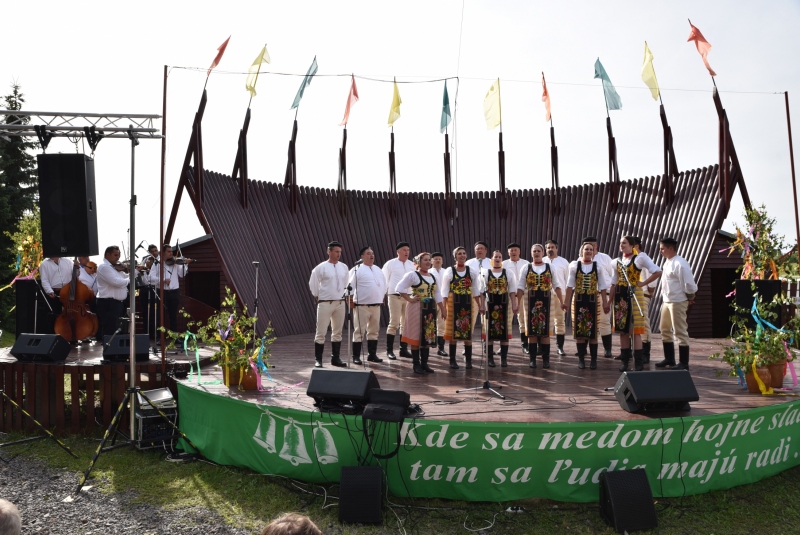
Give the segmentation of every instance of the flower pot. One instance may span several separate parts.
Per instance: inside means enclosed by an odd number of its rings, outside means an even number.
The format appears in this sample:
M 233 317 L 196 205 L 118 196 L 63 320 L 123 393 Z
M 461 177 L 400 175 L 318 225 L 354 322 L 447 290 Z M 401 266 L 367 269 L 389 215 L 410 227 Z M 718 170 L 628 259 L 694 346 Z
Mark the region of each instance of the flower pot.
M 751 393 L 761 393 L 757 382 L 752 372 L 744 374 L 748 390 Z M 757 370 L 758 375 L 766 387 L 770 386 L 772 381 L 770 371 L 768 367 L 758 367 Z
M 785 376 L 786 368 L 786 364 L 785 359 L 783 362 L 772 364 L 768 366 L 771 376 L 771 386 L 774 388 L 781 388 L 783 385 L 783 380 Z
M 226 387 L 240 387 L 240 373 L 242 370 L 234 368 L 226 369 L 228 368 L 223 367 L 224 378 Z M 241 388 L 244 390 L 257 390 L 257 379 L 255 374 L 252 369 L 247 369 L 241 381 Z

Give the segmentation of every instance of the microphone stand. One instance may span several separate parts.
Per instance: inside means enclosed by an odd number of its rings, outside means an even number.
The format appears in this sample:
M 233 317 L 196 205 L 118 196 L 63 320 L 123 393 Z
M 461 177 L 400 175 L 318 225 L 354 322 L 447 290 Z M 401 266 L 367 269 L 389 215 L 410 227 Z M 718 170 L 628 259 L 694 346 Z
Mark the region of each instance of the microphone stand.
M 36 289 L 34 309 L 34 327 L 33 334 L 37 334 L 38 316 L 38 296 L 41 294 L 49 310 L 51 315 L 55 314 L 51 304 L 50 303 L 47 296 L 44 292 L 40 281 L 34 276 L 34 281 L 36 284 L 37 289 Z
M 346 315 L 345 320 L 348 325 L 348 345 L 349 349 L 348 353 L 349 353 L 348 357 L 349 367 L 352 367 L 352 337 L 351 333 L 352 325 L 352 311 L 350 304 L 352 293 L 352 285 L 348 284 L 342 297 L 345 302 L 345 309 Z
M 501 399 L 506 399 L 506 396 L 505 396 L 496 391 L 503 388 L 499 385 L 492 385 L 489 380 L 488 375 L 488 369 L 489 367 L 487 362 L 483 362 L 483 377 L 484 381 L 482 385 L 480 386 L 457 390 L 456 393 L 469 392 L 467 391 L 487 390 Z M 482 318 L 484 326 L 488 338 L 489 315 L 488 299 L 487 302 L 486 309 Z M 482 361 L 486 357 L 483 344 L 482 345 L 481 355 Z M 488 340 L 487 341 L 487 347 L 488 345 Z

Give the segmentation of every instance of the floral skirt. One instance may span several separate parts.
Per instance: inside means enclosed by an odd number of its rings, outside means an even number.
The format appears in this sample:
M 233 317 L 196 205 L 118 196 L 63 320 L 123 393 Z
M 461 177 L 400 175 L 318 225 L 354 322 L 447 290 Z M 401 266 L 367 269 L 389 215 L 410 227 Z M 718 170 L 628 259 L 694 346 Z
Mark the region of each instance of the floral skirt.
M 510 298 L 506 295 L 505 302 L 502 302 L 502 296 L 490 294 L 487 303 L 488 325 L 484 322 L 482 335 L 491 341 L 493 340 L 506 341 L 512 338 L 512 333 L 513 311 Z M 488 328 L 488 337 L 486 332 Z
M 413 347 L 419 347 L 423 348 L 436 345 L 436 302 L 432 299 L 427 299 L 423 302 L 408 303 L 404 320 L 404 328 L 401 339 L 402 342 L 407 343 Z
M 585 339 L 588 340 L 593 340 L 598 338 L 598 325 L 599 319 L 602 313 L 602 298 L 597 294 L 574 294 L 572 306 L 572 315 L 573 337 L 577 340 Z
M 444 336 L 445 340 L 451 341 L 472 339 L 472 298 L 471 294 L 457 296 L 451 292 L 448 296 L 446 305 L 447 315 Z
M 551 335 L 554 330 L 554 308 L 559 302 L 553 290 L 549 292 L 536 291 L 536 292 L 525 291 L 523 295 L 523 307 L 525 311 L 525 322 L 526 336 L 530 337 L 537 336 L 546 337 Z M 531 303 L 530 295 L 534 294 L 534 301 Z
M 646 329 L 647 313 L 643 289 L 640 287 L 635 287 L 634 292 L 635 299 L 630 295 L 628 286 L 618 286 L 616 289 L 614 301 L 612 318 L 614 331 L 623 334 L 644 334 Z

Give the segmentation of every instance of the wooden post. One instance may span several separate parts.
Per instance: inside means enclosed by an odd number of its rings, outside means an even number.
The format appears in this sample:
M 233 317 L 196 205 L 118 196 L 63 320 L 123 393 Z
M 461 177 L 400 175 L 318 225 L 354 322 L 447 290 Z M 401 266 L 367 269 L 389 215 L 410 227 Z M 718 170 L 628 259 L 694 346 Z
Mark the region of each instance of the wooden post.
M 796 234 L 797 243 L 796 243 L 798 258 L 798 264 L 800 267 L 800 220 L 798 217 L 798 209 L 797 190 L 793 152 L 792 134 L 791 127 L 789 106 L 788 91 L 785 91 L 785 101 L 788 133 L 791 171 L 792 178 L 794 207 L 795 212 Z

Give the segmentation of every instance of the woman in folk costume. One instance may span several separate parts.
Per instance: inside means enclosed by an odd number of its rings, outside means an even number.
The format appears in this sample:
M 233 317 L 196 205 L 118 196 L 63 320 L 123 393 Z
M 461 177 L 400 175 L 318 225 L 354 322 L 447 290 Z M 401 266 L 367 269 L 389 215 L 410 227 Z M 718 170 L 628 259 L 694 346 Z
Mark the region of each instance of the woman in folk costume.
M 607 280 L 604 270 L 598 269 L 597 262 L 593 260 L 594 254 L 594 244 L 585 242 L 581 248 L 579 260 L 571 262 L 569 268 L 566 296 L 562 309 L 566 312 L 568 307 L 568 303 L 572 303 L 572 319 L 573 333 L 578 349 L 579 369 L 585 369 L 585 357 L 588 343 L 590 353 L 590 369 L 597 369 L 598 343 L 599 334 L 598 325 L 601 312 L 610 313 L 610 302 L 606 295 L 611 282 Z
M 499 250 L 495 250 L 492 255 L 490 269 L 485 269 L 482 274 L 484 278 L 486 291 L 486 308 L 487 320 L 483 325 L 484 334 L 488 341 L 488 367 L 495 367 L 493 344 L 494 340 L 500 342 L 501 367 L 507 367 L 508 343 L 512 336 L 512 323 L 514 315 L 518 313 L 517 288 L 517 281 L 514 272 L 503 267 L 503 256 Z
M 485 311 L 483 298 L 480 294 L 480 273 L 473 273 L 466 264 L 467 254 L 464 246 L 460 246 L 453 250 L 455 265 L 445 270 L 441 284 L 441 292 L 442 298 L 447 300 L 446 307 L 446 325 L 444 337 L 449 343 L 450 368 L 459 369 L 456 359 L 457 340 L 463 341 L 465 351 L 466 369 L 472 369 L 472 303 L 474 299 L 477 303 L 480 314 Z
M 410 345 L 413 362 L 413 372 L 420 374 L 435 372 L 428 365 L 429 352 L 431 347 L 436 347 L 437 315 L 437 306 L 440 310 L 440 314 L 447 315 L 443 303 L 436 278 L 430 271 L 432 264 L 430 253 L 424 252 L 417 255 L 413 260 L 418 270 L 406 274 L 397 285 L 395 290 L 407 303 L 404 321 L 404 329 L 401 341 Z
M 627 370 L 631 355 L 631 342 L 633 338 L 633 354 L 636 372 L 644 369 L 641 335 L 645 333 L 645 323 L 647 319 L 643 288 L 661 276 L 661 269 L 645 253 L 637 252 L 632 248 L 637 239 L 632 236 L 623 236 L 620 241 L 620 251 L 623 256 L 617 259 L 614 273 L 611 283 L 611 300 L 613 304 L 613 310 L 612 317 L 615 331 L 620 333 L 621 356 L 622 364 L 619 369 L 622 372 Z M 642 269 L 647 269 L 651 274 L 646 280 L 641 280 L 641 273 Z
M 518 298 L 522 296 L 526 322 L 525 326 L 530 350 L 530 368 L 536 368 L 536 353 L 533 349 L 539 344 L 541 350 L 542 368 L 550 368 L 550 335 L 554 329 L 554 316 L 552 312 L 555 306 L 562 306 L 563 300 L 562 282 L 551 270 L 550 264 L 543 262 L 544 248 L 541 244 L 534 244 L 531 249 L 533 262 L 523 266 L 520 270 L 518 285 Z

